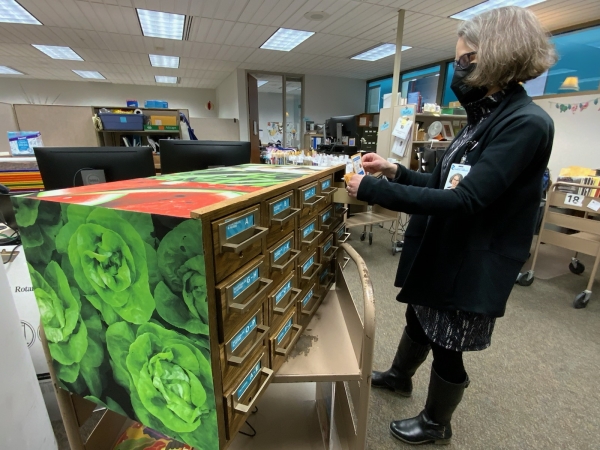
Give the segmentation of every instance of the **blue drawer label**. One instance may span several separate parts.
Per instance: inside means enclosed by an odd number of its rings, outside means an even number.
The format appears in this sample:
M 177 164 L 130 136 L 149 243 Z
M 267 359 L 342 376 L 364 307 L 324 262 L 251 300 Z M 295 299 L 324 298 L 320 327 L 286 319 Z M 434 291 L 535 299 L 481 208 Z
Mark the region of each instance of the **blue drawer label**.
M 272 211 L 273 215 L 276 215 L 290 208 L 291 206 L 291 201 L 289 197 L 285 199 L 280 201 L 279 201 L 272 206 Z
M 244 379 L 241 384 L 236 391 L 236 395 L 239 400 L 260 372 L 261 366 L 261 361 L 259 361 L 254 367 L 251 371 Z
M 329 273 L 329 269 L 327 267 L 320 276 L 320 281 L 323 282 Z
M 226 238 L 228 239 L 254 226 L 254 214 L 245 217 L 241 219 L 236 220 L 226 225 Z
M 121 116 L 120 118 L 119 116 L 120 122 L 121 123 L 127 123 L 127 118 L 123 116 Z
M 311 256 L 304 264 L 302 267 L 302 273 L 304 274 L 311 268 L 314 263 L 314 256 Z
M 291 250 L 291 239 L 285 243 L 274 251 L 274 263 L 278 260 L 284 255 Z
M 278 334 L 276 339 L 276 343 L 279 344 L 291 329 L 293 324 L 292 318 L 290 318 L 283 328 Z
M 305 201 L 315 196 L 317 191 L 316 186 L 304 191 L 304 199 Z
M 313 289 L 311 289 L 306 295 L 302 301 L 302 306 L 306 306 L 313 296 Z
M 233 352 L 244 340 L 257 326 L 258 322 L 256 316 L 249 321 L 239 333 L 235 336 L 231 342 L 230 347 Z
M 305 228 L 304 229 L 302 233 L 303 240 L 305 238 L 315 231 L 315 222 L 313 222 Z
M 322 215 L 321 219 L 322 223 L 324 223 L 328 221 L 331 217 L 332 213 L 332 210 L 330 209 Z
M 337 233 L 337 237 L 340 238 L 342 238 L 345 233 L 345 227 L 343 226 L 341 227 L 340 227 Z
M 275 296 L 275 304 L 277 305 L 283 298 L 290 291 L 292 287 L 292 283 L 291 280 L 285 284 L 283 288 L 279 290 Z
M 328 241 L 323 248 L 323 253 L 325 254 L 327 253 L 329 249 L 331 249 L 333 243 L 332 239 L 328 240 Z
M 340 203 L 336 203 L 335 206 L 335 210 L 336 212 L 343 209 L 343 204 Z
M 331 186 L 331 179 L 324 181 L 321 184 L 321 189 L 322 191 L 330 188 Z
M 253 270 L 240 281 L 236 283 L 233 287 L 233 297 L 234 299 L 240 295 L 244 291 L 253 283 L 258 280 L 259 276 L 259 267 Z

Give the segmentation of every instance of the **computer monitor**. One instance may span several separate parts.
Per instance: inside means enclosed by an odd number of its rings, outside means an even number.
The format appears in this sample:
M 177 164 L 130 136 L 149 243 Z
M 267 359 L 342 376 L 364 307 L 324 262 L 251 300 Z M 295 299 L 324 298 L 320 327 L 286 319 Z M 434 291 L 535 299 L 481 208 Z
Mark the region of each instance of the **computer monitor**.
M 346 116 L 338 116 L 332 117 L 326 121 L 327 136 L 339 141 L 342 139 L 342 136 L 346 136 L 350 138 L 357 138 L 358 131 L 357 127 L 356 116 L 352 115 Z M 341 136 L 338 136 L 338 124 L 340 124 L 342 129 Z
M 62 189 L 105 181 L 109 182 L 154 176 L 156 175 L 151 147 L 33 147 L 44 186 L 46 190 Z
M 166 174 L 198 170 L 202 170 L 213 167 L 226 166 L 231 166 L 250 163 L 251 147 L 250 142 L 234 141 L 209 141 L 187 140 L 160 140 L 160 149 L 161 173 Z

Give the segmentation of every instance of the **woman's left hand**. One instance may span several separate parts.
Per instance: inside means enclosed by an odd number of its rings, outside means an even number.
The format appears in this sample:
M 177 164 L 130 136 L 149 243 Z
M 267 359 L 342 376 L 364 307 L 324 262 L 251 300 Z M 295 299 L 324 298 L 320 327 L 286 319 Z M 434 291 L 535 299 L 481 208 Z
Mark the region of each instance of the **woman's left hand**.
M 356 198 L 360 183 L 364 177 L 364 175 L 359 175 L 355 174 L 351 179 L 349 183 L 346 188 L 347 192 L 350 197 Z

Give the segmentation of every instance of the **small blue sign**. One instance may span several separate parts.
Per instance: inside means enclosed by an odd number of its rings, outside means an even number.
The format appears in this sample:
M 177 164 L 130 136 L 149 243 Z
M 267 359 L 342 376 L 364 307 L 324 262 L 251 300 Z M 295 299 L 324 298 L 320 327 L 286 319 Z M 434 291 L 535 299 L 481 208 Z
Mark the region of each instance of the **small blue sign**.
M 292 286 L 291 280 L 285 284 L 283 288 L 278 291 L 275 296 L 275 304 L 277 305 L 290 290 L 291 290 Z
M 246 376 L 237 390 L 236 393 L 237 398 L 240 399 L 251 384 L 260 372 L 261 366 L 261 361 L 259 361 L 254 367 L 250 373 Z
M 306 306 L 313 296 L 313 289 L 311 289 L 306 295 L 302 301 L 302 305 L 305 306 Z
M 345 227 L 343 226 L 341 227 L 340 227 L 337 233 L 337 237 L 340 238 L 342 238 L 345 232 Z
M 401 116 L 408 116 L 413 114 L 414 113 L 414 109 L 412 108 L 404 108 L 401 112 Z
M 332 238 L 331 240 L 330 238 L 327 243 L 325 245 L 323 249 L 323 253 L 327 253 L 329 249 L 331 249 L 333 242 Z
M 303 239 L 305 238 L 315 231 L 315 222 L 312 223 L 304 229 L 302 235 Z
M 127 118 L 123 116 L 121 116 L 120 118 L 119 116 L 120 122 L 121 123 L 127 123 Z
M 291 250 L 291 239 L 285 243 L 274 251 L 274 262 L 276 262 L 284 255 Z
M 254 226 L 254 214 L 245 217 L 241 219 L 236 220 L 226 225 L 226 238 L 228 239 Z
M 322 223 L 324 223 L 328 221 L 331 217 L 332 213 L 332 210 L 330 209 L 322 215 L 321 219 Z
M 274 216 L 290 208 L 291 206 L 291 201 L 289 197 L 274 204 L 273 203 L 272 209 L 272 213 Z
M 316 188 L 316 186 L 313 187 L 309 189 L 304 192 L 304 201 L 305 201 L 315 196 L 317 191 Z
M 329 179 L 327 180 L 322 182 L 321 185 L 321 190 L 323 191 L 330 188 L 331 184 L 331 180 Z
M 234 300 L 237 297 L 259 278 L 259 268 L 253 270 L 240 281 L 233 286 L 233 296 Z
M 281 344 L 280 343 L 290 330 L 292 328 L 293 322 L 291 317 L 277 336 L 276 340 L 277 344 Z
M 335 203 L 335 210 L 336 212 L 342 210 L 343 208 L 343 204 L 339 203 Z
M 314 263 L 314 256 L 311 256 L 311 258 L 308 258 L 310 259 L 306 261 L 302 267 L 302 273 L 304 274 L 311 268 Z
M 244 340 L 257 326 L 258 322 L 257 321 L 257 317 L 255 316 L 249 321 L 239 333 L 235 336 L 231 342 L 230 346 L 232 351 L 236 351 L 235 350 Z
M 320 281 L 323 282 L 325 278 L 326 278 L 329 273 L 329 269 L 327 267 L 320 276 Z

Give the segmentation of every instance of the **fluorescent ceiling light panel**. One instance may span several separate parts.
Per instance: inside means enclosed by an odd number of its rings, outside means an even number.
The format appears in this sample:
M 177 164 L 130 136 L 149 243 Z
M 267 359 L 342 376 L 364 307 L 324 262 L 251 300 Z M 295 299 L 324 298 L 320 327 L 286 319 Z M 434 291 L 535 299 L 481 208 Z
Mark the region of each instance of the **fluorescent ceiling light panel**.
M 142 9 L 136 9 L 144 36 L 161 38 L 182 40 L 185 20 L 185 15 L 161 12 Z
M 158 83 L 165 83 L 176 84 L 178 80 L 178 77 L 170 76 L 160 76 L 156 75 L 155 77 L 155 81 Z
M 386 43 L 366 51 L 362 53 L 352 57 L 350 59 L 369 61 L 376 61 L 383 58 L 396 54 L 396 45 L 392 44 Z M 404 51 L 413 48 L 409 46 L 402 46 L 401 51 Z
M 83 78 L 92 79 L 106 79 L 103 75 L 96 71 L 71 70 L 78 75 Z
M 258 80 L 257 85 L 259 87 L 260 87 L 268 83 L 268 81 L 264 80 Z
M 179 68 L 179 64 L 180 58 L 177 56 L 170 56 L 156 55 L 150 54 L 149 56 L 152 67 Z
M 451 16 L 449 17 L 460 20 L 468 20 L 477 15 L 490 10 L 505 6 L 519 6 L 525 8 L 545 1 L 547 0 L 489 0 L 465 10 Z
M 83 61 L 83 59 L 69 47 L 58 46 L 54 46 L 38 45 L 32 44 L 34 47 L 47 55 L 53 59 L 68 60 L 72 60 Z
M 290 29 L 280 28 L 259 48 L 271 50 L 286 51 L 291 50 L 316 33 L 313 32 L 296 30 Z
M 11 68 L 6 66 L 0 66 L 0 74 L 17 75 L 22 75 L 24 74 Z
M 0 22 L 7 23 L 29 24 L 42 25 L 39 21 L 18 3 L 13 0 L 0 0 Z

